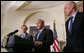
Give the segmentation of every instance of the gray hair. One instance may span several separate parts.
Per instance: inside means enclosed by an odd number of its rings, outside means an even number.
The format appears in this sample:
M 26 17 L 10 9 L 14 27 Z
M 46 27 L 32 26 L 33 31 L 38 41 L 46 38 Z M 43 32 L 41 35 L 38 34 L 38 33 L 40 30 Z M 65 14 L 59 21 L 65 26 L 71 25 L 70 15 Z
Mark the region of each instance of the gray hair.
M 77 10 L 77 6 L 75 2 L 73 1 L 69 1 L 74 4 L 75 9 Z
M 37 20 L 41 21 L 42 24 L 46 24 L 45 23 L 43 19 L 39 19 Z

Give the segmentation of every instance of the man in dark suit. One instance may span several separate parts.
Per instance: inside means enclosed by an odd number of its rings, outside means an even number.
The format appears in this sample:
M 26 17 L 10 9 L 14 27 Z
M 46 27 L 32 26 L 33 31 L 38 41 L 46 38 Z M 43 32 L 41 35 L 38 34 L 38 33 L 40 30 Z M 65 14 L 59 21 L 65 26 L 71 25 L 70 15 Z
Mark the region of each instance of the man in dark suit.
M 76 6 L 75 2 L 69 1 L 71 2 L 68 2 L 65 6 L 64 10 L 68 18 L 69 18 L 66 23 L 66 33 L 67 37 L 66 35 L 67 39 L 65 40 L 67 40 L 66 45 L 63 51 L 66 52 L 83 52 L 83 13 L 81 13 L 77 12 Z
M 26 25 L 25 25 L 21 26 L 22 35 L 21 33 L 18 38 L 16 35 L 15 37 L 15 44 L 14 51 L 17 52 L 32 52 L 33 46 L 33 37 L 29 34 L 26 32 L 28 28 Z
M 6 46 L 5 46 L 9 53 L 10 52 L 32 52 L 33 44 L 33 37 L 26 32 L 28 28 L 27 27 L 26 25 L 22 25 L 21 28 L 22 32 L 23 33 L 18 36 L 15 35 L 17 34 L 15 34 L 8 36 Z M 4 44 L 3 43 L 5 42 L 2 42 L 2 47 Z
M 35 52 L 50 52 L 50 46 L 53 42 L 53 34 L 52 30 L 48 29 L 44 27 L 44 20 L 40 19 L 38 19 L 36 25 L 37 23 L 37 28 L 38 30 L 35 40 L 34 44 L 35 42 L 34 46 L 35 44 Z

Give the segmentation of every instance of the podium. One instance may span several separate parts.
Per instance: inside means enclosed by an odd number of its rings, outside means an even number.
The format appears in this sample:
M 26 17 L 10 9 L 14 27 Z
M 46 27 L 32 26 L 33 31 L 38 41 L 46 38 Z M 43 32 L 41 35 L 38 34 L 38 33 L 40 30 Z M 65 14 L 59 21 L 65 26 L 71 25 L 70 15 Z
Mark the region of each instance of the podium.
M 33 50 L 31 49 L 35 46 L 34 45 L 33 41 L 21 38 L 22 37 L 15 36 L 15 40 L 14 49 L 15 52 L 22 52 L 30 50 Z

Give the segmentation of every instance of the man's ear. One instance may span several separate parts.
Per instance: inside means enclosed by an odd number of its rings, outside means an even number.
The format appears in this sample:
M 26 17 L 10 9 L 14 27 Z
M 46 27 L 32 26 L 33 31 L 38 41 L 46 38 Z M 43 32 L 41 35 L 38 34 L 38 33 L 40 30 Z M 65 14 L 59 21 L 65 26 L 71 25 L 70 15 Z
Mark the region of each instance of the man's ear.
M 70 6 L 70 10 L 71 12 L 74 7 L 74 5 L 72 5 Z
M 70 5 L 73 7 L 70 8 L 74 9 L 76 7 L 74 5 Z

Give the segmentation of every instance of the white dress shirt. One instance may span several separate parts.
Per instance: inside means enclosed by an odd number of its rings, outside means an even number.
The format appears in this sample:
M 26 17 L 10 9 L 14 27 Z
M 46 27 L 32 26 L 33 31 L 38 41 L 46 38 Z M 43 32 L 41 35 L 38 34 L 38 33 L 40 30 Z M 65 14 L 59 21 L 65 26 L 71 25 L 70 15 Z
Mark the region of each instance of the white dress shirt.
M 24 38 L 26 34 L 24 32 L 21 37 L 22 38 Z

